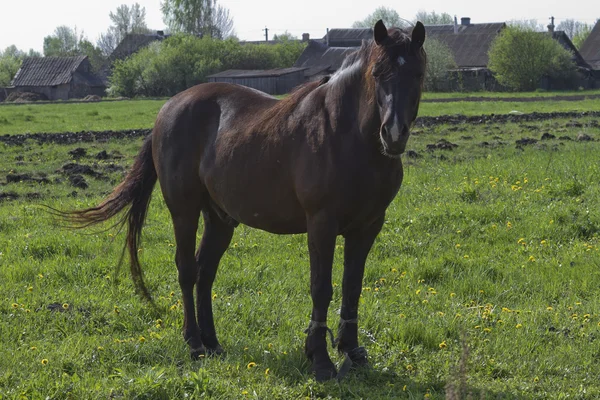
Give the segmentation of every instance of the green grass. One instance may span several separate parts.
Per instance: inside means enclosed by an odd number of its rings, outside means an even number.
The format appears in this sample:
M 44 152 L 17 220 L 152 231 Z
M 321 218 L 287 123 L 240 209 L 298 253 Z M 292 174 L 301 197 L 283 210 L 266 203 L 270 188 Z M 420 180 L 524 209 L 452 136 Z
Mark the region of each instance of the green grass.
M 126 101 L 83 103 L 33 104 L 23 105 L 0 105 L 0 134 L 51 132 L 67 132 L 113 130 L 152 128 L 157 112 L 166 100 L 131 100 Z
M 579 128 L 559 118 L 538 123 L 473 126 L 442 126 L 416 131 L 408 144 L 421 158 L 405 158 L 405 183 L 388 211 L 387 220 L 367 262 L 361 302 L 359 339 L 367 348 L 373 369 L 350 374 L 344 382 L 319 384 L 311 380 L 302 350 L 310 314 L 308 254 L 305 235 L 279 236 L 240 226 L 222 262 L 214 289 L 215 321 L 227 357 L 191 362 L 181 334 L 182 314 L 176 273 L 171 223 L 159 189 L 155 191 L 144 233 L 140 259 L 159 308 L 155 313 L 135 295 L 126 270 L 115 271 L 123 239 L 115 230 L 70 231 L 57 228 L 40 205 L 45 204 L 65 210 L 96 204 L 124 175 L 117 167 L 129 167 L 142 139 L 58 146 L 28 143 L 21 147 L 0 146 L 0 183 L 8 173 L 27 174 L 57 183 L 15 182 L 0 186 L 0 193 L 12 193 L 20 198 L 0 202 L 0 399 L 8 398 L 249 398 L 441 398 L 470 393 L 473 398 L 599 398 L 600 277 L 600 130 L 584 117 Z M 91 187 L 84 190 L 71 187 L 60 167 L 74 161 L 68 152 L 78 147 L 86 148 L 88 156 L 79 161 L 106 175 L 105 180 L 84 176 Z M 546 131 L 573 138 L 583 131 L 597 140 L 592 142 L 550 140 L 517 149 L 515 139 L 539 136 Z M 330 308 L 330 324 L 334 328 L 340 303 L 343 241 L 339 239 L 334 268 L 334 298 Z M 454 150 L 426 150 L 442 138 L 458 145 Z M 93 155 L 104 149 L 115 159 L 98 162 Z M 48 310 L 53 303 L 63 312 Z
M 86 103 L 39 104 L 31 105 L 6 105 L 0 106 L 0 134 L 36 133 L 43 132 L 68 132 L 137 129 L 152 128 L 157 112 L 166 100 L 162 100 L 137 100 L 110 102 Z M 538 112 L 582 111 L 595 111 L 600 110 L 600 99 L 589 99 L 577 102 L 569 101 L 527 102 L 467 102 L 433 103 L 422 102 L 420 109 L 419 116 L 434 116 L 459 114 L 468 115 L 501 114 L 517 111 L 525 113 Z M 451 94 L 463 97 L 470 94 Z M 505 94 L 499 93 L 493 93 L 500 96 Z

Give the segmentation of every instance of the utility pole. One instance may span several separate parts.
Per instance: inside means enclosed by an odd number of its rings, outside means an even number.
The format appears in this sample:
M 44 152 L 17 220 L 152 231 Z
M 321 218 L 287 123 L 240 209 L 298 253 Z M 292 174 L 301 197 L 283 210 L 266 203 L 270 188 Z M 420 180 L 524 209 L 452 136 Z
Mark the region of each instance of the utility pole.
M 265 31 L 265 39 L 268 43 L 269 38 L 268 40 L 268 32 L 269 30 L 266 26 L 263 30 Z

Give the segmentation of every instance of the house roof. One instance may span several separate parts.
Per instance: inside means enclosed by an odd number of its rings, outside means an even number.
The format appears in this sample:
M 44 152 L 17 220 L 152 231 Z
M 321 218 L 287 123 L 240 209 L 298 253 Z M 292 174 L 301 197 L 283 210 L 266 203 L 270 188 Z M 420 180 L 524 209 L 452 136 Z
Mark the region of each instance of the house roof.
M 207 76 L 207 78 L 246 78 L 269 77 L 276 77 L 302 71 L 307 68 L 303 68 L 292 67 L 290 68 L 281 68 L 266 70 L 244 70 L 232 69 L 221 72 Z
M 350 29 L 330 29 L 327 34 L 323 37 L 323 41 L 329 44 L 330 47 L 357 47 L 361 46 L 363 40 L 369 40 L 373 38 L 373 28 L 352 28 Z
M 485 23 L 481 24 L 457 25 L 457 33 L 454 34 L 454 24 L 442 25 L 429 25 L 425 26 L 428 37 L 436 39 L 446 44 L 453 53 L 456 64 L 460 68 L 486 67 L 489 61 L 488 52 L 492 42 L 507 25 L 504 23 Z
M 109 58 L 113 61 L 117 59 L 124 59 L 146 46 L 155 41 L 162 41 L 170 36 L 157 31 L 158 32 L 144 34 L 140 33 L 130 33 L 126 35 L 112 52 Z
M 73 77 L 73 73 L 77 70 L 84 61 L 87 62 L 87 56 L 77 56 L 73 57 L 29 57 L 24 59 L 20 68 L 13 79 L 12 86 L 55 86 L 70 83 Z M 93 84 L 101 84 L 97 78 L 90 74 L 83 73 Z
M 580 51 L 580 53 L 585 60 L 592 68 L 596 70 L 600 70 L 600 21 L 598 21 L 582 45 Z
M 578 67 L 590 69 L 590 64 L 583 58 L 581 54 L 577 49 L 568 36 L 564 31 L 553 31 L 552 34 L 553 39 L 557 41 L 561 46 L 567 50 L 572 53 L 572 59 Z
M 319 41 L 310 40 L 307 46 L 295 63 L 293 67 L 304 67 L 309 69 L 305 73 L 306 76 L 311 76 L 324 71 L 333 72 L 339 69 L 345 57 L 359 48 L 357 47 L 329 47 L 325 44 Z

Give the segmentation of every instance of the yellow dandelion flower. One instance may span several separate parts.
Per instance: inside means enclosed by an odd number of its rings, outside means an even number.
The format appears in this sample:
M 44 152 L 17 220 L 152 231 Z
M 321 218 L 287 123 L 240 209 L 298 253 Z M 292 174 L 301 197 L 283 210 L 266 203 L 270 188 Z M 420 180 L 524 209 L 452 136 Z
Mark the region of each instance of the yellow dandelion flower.
M 421 290 L 422 289 L 417 289 L 415 293 L 418 295 L 420 294 Z
M 33 292 L 33 287 L 31 286 L 30 285 L 27 289 L 27 291 L 31 292 L 32 290 Z
M 119 310 L 118 306 L 115 305 L 114 308 L 114 313 L 119 314 L 120 310 Z
M 146 340 L 147 339 L 143 336 L 140 336 L 138 340 L 141 342 L 145 342 Z
M 536 376 L 533 380 L 535 382 L 539 382 L 539 377 Z
M 97 349 L 99 351 L 103 351 L 104 349 L 104 347 L 100 346 L 98 346 Z
M 479 329 L 482 327 L 479 325 L 477 325 L 473 328 L 475 329 Z
M 490 328 L 484 328 L 483 331 L 487 333 L 489 333 L 493 330 Z
M 423 304 L 427 304 L 428 302 L 427 298 L 426 300 L 425 298 L 422 302 Z
M 446 314 L 443 312 L 439 311 L 438 314 L 438 316 L 443 316 Z
M 405 314 L 401 314 L 403 313 L 399 314 L 399 318 L 406 318 Z
M 268 367 L 265 371 L 265 376 L 268 376 L 270 371 L 270 370 Z
M 64 303 L 62 306 L 63 309 L 67 310 L 69 309 L 69 305 L 68 303 Z
M 462 246 L 458 243 L 456 244 L 455 245 L 456 248 L 460 248 Z
M 532 256 L 530 256 L 528 260 L 530 262 L 535 262 L 536 261 L 534 257 Z
M 43 277 L 44 279 L 44 275 L 40 273 L 39 275 L 38 273 L 38 278 L 42 279 Z
M 523 328 L 522 327 L 522 323 L 521 325 L 520 323 L 515 326 L 517 329 Z
M 415 368 L 410 364 L 409 363 L 406 367 L 406 369 L 409 371 L 411 371 Z
M 41 362 L 42 365 L 47 365 L 48 363 L 48 359 L 42 359 Z
M 243 395 L 248 395 L 248 391 L 246 390 L 244 390 L 240 393 Z
M 392 268 L 391 271 L 393 273 L 397 273 L 398 272 L 396 268 Z
M 217 294 L 215 293 L 213 293 L 212 298 L 214 301 L 217 297 Z
M 16 309 L 17 308 L 20 306 L 16 303 L 12 303 L 12 308 Z
M 582 317 L 588 319 L 592 316 L 590 314 L 586 314 Z
M 465 254 L 463 257 L 463 258 L 468 259 L 469 257 L 470 256 Z
M 31 345 L 30 350 L 33 351 L 37 350 L 37 347 L 36 346 L 32 346 Z
M 247 364 L 247 368 L 250 369 L 256 367 L 257 364 L 255 362 L 251 362 Z
M 506 312 L 509 313 L 513 311 L 508 308 L 504 307 L 503 307 L 501 311 L 504 312 Z
M 547 241 L 545 240 L 541 240 L 540 244 L 543 245 L 547 244 Z
M 549 311 L 552 311 L 553 309 L 553 307 L 552 306 L 548 306 L 546 309 Z
M 439 348 L 442 349 L 446 348 L 447 346 L 446 342 L 444 341 L 443 341 L 439 344 Z
M 513 225 L 512 224 L 509 220 L 506 224 L 506 226 L 508 229 L 512 228 Z
M 404 385 L 402 389 L 404 391 L 406 391 L 407 387 L 407 385 Z
M 452 292 L 451 294 L 450 292 L 450 297 L 455 297 L 456 295 L 456 293 Z

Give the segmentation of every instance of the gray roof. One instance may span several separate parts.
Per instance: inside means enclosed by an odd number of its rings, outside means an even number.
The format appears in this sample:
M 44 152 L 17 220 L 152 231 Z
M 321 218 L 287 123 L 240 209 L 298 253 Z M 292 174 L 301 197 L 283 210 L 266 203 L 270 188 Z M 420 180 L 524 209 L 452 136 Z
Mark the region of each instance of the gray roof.
M 290 67 L 292 68 L 281 68 L 266 70 L 244 70 L 232 69 L 221 72 L 207 76 L 207 78 L 244 78 L 267 77 L 276 77 L 293 73 L 303 71 L 307 68 Z
M 352 28 L 350 29 L 330 29 L 323 39 L 331 47 L 357 47 L 361 46 L 363 40 L 369 40 L 373 38 L 373 28 Z
M 70 83 L 73 77 L 73 73 L 77 70 L 84 61 L 87 62 L 87 56 L 77 56 L 73 57 L 31 57 L 25 58 L 21 66 L 13 80 L 12 86 L 55 86 Z M 84 74 L 92 84 L 102 85 L 98 78 L 88 73 L 84 73 Z
M 600 21 L 598 21 L 581 47 L 580 53 L 585 60 L 592 68 L 596 70 L 600 70 Z
M 428 37 L 436 39 L 446 44 L 452 52 L 456 63 L 459 68 L 486 67 L 489 61 L 488 52 L 492 42 L 507 25 L 504 23 L 485 23 L 481 24 L 458 25 L 456 35 L 454 32 L 454 24 L 442 25 L 429 25 L 425 26 Z
M 567 34 L 563 31 L 554 31 L 552 34 L 553 39 L 557 41 L 564 48 L 572 54 L 572 59 L 575 64 L 579 67 L 589 69 L 591 68 L 589 63 L 587 63 L 570 39 Z M 548 34 L 547 32 L 544 33 Z
M 294 65 L 296 67 L 302 67 L 309 68 L 305 73 L 306 76 L 311 76 L 324 71 L 331 73 L 339 69 L 343 61 L 347 55 L 357 50 L 359 47 L 327 47 L 327 45 L 318 41 L 310 40 L 307 46 Z

